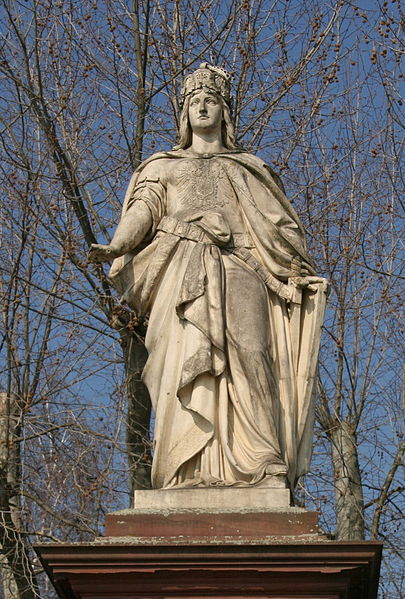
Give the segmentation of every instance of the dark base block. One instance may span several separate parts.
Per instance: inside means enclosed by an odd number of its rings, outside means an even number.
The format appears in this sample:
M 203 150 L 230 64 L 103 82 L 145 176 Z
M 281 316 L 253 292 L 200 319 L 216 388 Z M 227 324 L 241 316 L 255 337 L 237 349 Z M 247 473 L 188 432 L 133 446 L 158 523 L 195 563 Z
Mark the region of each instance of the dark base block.
M 330 541 L 317 531 L 316 514 L 292 508 L 287 510 L 233 512 L 229 510 L 221 511 L 163 510 L 153 513 L 147 510 L 128 510 L 108 515 L 106 525 L 108 537 L 97 539 L 92 543 L 37 545 L 36 550 L 61 599 L 191 599 L 195 598 L 228 599 L 256 598 L 263 599 L 376 599 L 382 546 L 380 542 L 359 542 L 347 543 Z
M 117 537 L 130 536 L 146 542 L 160 543 L 165 542 L 195 543 L 196 542 L 221 543 L 229 541 L 246 542 L 260 542 L 264 537 L 269 541 L 273 537 L 275 541 L 283 538 L 293 541 L 319 540 L 322 534 L 318 526 L 318 514 L 299 508 L 286 508 L 253 510 L 255 509 L 237 510 L 201 509 L 197 510 L 175 509 L 148 510 L 144 509 L 125 510 L 106 515 L 105 532 L 107 537 Z

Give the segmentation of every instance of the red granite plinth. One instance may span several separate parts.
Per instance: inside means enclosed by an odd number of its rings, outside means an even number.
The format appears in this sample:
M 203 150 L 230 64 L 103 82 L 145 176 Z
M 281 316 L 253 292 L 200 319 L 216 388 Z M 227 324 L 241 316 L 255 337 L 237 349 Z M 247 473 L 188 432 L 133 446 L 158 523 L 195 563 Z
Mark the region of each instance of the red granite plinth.
M 242 511 L 206 509 L 206 510 L 165 509 L 157 511 L 133 509 L 107 514 L 105 525 L 105 534 L 109 537 L 136 537 L 145 541 L 151 538 L 160 543 L 166 540 L 182 542 L 194 542 L 198 541 L 219 542 L 225 539 L 231 539 L 243 542 L 271 538 L 288 537 L 290 541 L 295 540 L 318 540 L 322 534 L 318 527 L 318 514 L 298 508 L 280 508 L 259 510 L 247 509 Z

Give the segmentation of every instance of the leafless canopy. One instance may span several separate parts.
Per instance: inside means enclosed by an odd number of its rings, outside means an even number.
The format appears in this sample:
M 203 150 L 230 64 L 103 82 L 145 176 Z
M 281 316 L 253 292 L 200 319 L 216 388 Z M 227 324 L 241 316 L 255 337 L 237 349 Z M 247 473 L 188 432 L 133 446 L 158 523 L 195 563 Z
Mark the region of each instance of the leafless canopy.
M 0 39 L 1 246 L 0 289 L 2 307 L 0 409 L 0 539 L 3 567 L 3 597 L 23 599 L 53 596 L 30 556 L 30 541 L 39 538 L 77 540 L 100 533 L 105 512 L 129 505 L 130 489 L 148 486 L 150 454 L 150 406 L 139 376 L 146 356 L 142 341 L 146 325 L 120 306 L 103 270 L 85 262 L 89 243 L 108 240 L 119 217 L 121 200 L 132 170 L 150 153 L 174 146 L 179 123 L 179 93 L 184 74 L 204 60 L 224 67 L 234 75 L 234 109 L 239 143 L 259 155 L 282 175 L 287 192 L 306 226 L 318 272 L 332 281 L 321 356 L 316 439 L 312 472 L 301 485 L 300 501 L 309 508 L 321 507 L 323 527 L 341 539 L 382 538 L 387 546 L 381 597 L 400 597 L 404 585 L 398 558 L 403 538 L 398 532 L 403 514 L 403 394 L 401 318 L 401 157 L 403 145 L 402 101 L 399 95 L 401 48 L 399 2 L 373 0 L 366 5 L 340 1 L 262 0 L 115 0 L 67 2 L 3 0 Z

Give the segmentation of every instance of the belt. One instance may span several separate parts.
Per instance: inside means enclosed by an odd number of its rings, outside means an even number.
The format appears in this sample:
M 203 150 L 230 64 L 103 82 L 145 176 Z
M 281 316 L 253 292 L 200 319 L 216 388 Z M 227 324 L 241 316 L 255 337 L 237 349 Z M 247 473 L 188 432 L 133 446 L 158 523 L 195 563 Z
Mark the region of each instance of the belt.
M 180 221 L 173 217 L 164 216 L 161 220 L 156 230 L 158 230 L 200 243 L 213 244 L 231 250 L 238 247 L 253 248 L 254 246 L 253 240 L 249 234 L 239 233 L 232 234 L 230 241 L 225 244 L 222 244 L 197 225 L 193 223 Z
M 213 241 L 204 230 L 192 223 L 184 222 L 180 221 L 175 218 L 164 216 L 161 220 L 156 230 L 158 230 L 178 236 L 178 237 L 188 239 L 200 243 L 214 243 Z

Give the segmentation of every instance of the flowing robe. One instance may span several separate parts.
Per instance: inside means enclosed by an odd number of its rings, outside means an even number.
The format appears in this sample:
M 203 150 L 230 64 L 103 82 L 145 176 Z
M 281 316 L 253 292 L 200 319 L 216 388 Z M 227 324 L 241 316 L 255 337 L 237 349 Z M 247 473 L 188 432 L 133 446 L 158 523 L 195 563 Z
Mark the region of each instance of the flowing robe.
M 155 154 L 139 167 L 132 178 L 125 198 L 123 212 L 136 208 L 137 201 L 146 204 L 150 212 L 150 234 L 139 249 L 113 261 L 110 276 L 125 302 L 140 314 L 150 313 L 146 343 L 149 356 L 143 374 L 155 412 L 154 448 L 152 483 L 154 489 L 181 486 L 234 485 L 245 486 L 260 483 L 267 473 L 286 474 L 291 486 L 309 468 L 313 419 L 313 396 L 319 338 L 325 299 L 325 287 L 319 284 L 317 292 L 300 292 L 289 284 L 289 279 L 300 274 L 313 274 L 313 268 L 306 254 L 303 230 L 274 173 L 257 158 L 242 151 L 199 156 L 186 150 Z

